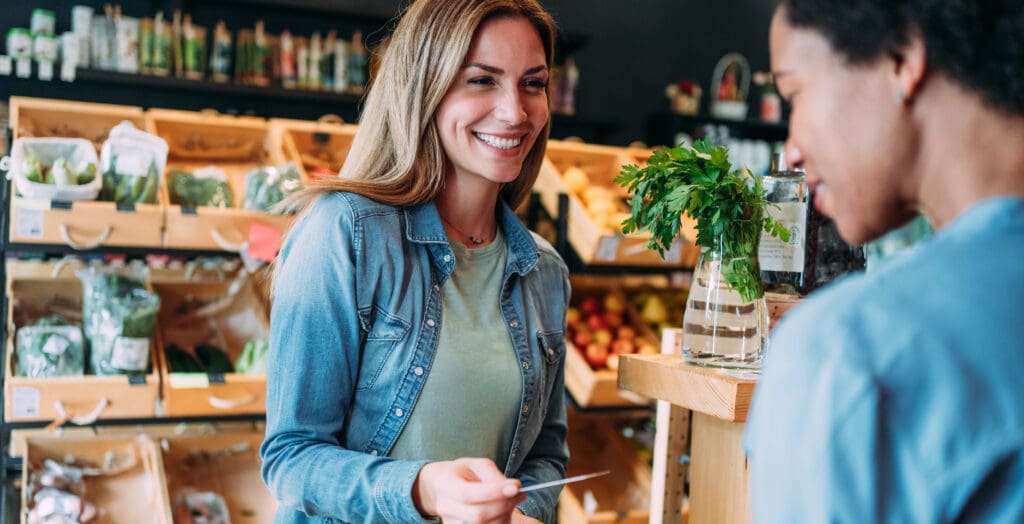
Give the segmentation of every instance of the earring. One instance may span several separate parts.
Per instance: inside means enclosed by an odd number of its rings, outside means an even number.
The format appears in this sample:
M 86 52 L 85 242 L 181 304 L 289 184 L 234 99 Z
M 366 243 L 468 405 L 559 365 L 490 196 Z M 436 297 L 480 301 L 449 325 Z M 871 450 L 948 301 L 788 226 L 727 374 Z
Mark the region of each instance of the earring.
M 907 98 L 906 92 L 901 89 L 896 92 L 896 97 L 899 103 L 905 103 Z

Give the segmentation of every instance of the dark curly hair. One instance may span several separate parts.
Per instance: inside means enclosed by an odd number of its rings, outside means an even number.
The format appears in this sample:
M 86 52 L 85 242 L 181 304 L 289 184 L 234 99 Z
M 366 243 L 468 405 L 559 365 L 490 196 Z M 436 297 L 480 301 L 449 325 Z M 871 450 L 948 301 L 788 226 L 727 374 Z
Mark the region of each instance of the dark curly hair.
M 833 49 L 852 63 L 864 63 L 888 55 L 897 56 L 912 32 L 920 32 L 925 43 L 928 67 L 943 74 L 969 90 L 980 94 L 989 107 L 1024 115 L 1024 0 L 781 0 L 781 6 L 790 25 L 816 30 L 828 39 Z

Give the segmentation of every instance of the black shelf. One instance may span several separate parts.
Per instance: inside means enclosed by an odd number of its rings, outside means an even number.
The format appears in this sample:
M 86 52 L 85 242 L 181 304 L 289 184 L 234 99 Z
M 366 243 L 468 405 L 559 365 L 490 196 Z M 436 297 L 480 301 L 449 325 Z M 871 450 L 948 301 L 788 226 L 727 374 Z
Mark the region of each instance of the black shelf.
M 203 3 L 222 3 L 242 6 L 284 9 L 305 12 L 315 12 L 365 18 L 376 20 L 393 18 L 408 4 L 408 0 L 212 0 L 203 0 Z M 186 6 L 199 0 L 173 0 Z
M 703 128 L 708 125 L 725 127 L 730 131 L 730 136 L 738 138 L 764 140 L 770 142 L 780 142 L 785 141 L 788 135 L 788 123 L 784 121 L 775 123 L 753 119 L 739 120 L 732 120 L 713 117 L 709 115 L 682 115 L 671 113 L 658 113 L 648 116 L 648 142 L 657 145 L 673 145 L 675 134 L 683 131 L 695 139 L 704 137 Z
M 147 75 L 79 68 L 76 73 L 76 82 L 82 82 L 123 85 L 130 85 L 163 89 L 185 89 L 225 95 L 235 95 L 315 102 L 348 104 L 357 105 L 362 99 L 362 95 L 298 89 L 285 89 L 280 87 L 247 85 L 228 82 L 220 83 L 207 80 L 196 80 L 166 76 Z

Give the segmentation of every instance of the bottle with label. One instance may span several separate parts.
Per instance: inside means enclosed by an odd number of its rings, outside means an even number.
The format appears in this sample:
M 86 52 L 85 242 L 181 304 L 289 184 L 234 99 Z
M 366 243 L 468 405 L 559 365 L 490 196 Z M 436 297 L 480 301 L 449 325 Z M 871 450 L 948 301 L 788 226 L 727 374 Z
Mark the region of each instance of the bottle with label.
M 767 208 L 767 212 L 790 232 L 790 239 L 785 242 L 762 231 L 758 253 L 765 290 L 771 292 L 804 295 L 813 288 L 814 274 L 814 251 L 808 249 L 809 240 L 816 238 L 815 222 L 810 215 L 815 212 L 810 204 L 809 193 L 803 170 L 799 168 L 788 168 L 781 150 L 772 155 L 770 174 L 762 177 L 762 184 L 766 191 L 766 199 L 774 205 Z

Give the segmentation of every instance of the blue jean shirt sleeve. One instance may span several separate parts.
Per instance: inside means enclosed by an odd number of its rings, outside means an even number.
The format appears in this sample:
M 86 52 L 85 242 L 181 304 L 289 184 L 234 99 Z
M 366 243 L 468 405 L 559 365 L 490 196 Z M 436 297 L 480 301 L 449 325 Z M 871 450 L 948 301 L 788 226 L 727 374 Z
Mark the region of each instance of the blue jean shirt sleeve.
M 345 522 L 418 522 L 423 520 L 411 500 L 411 489 L 422 463 L 399 461 L 345 448 L 339 440 L 347 420 L 349 402 L 356 386 L 361 334 L 355 306 L 356 287 L 354 265 L 360 240 L 350 210 L 338 213 L 339 206 L 321 206 L 324 199 L 341 197 L 326 195 L 295 226 L 282 251 L 274 288 L 267 381 L 267 417 L 266 438 L 260 449 L 263 479 L 282 506 L 313 516 L 325 516 Z
M 531 483 L 545 482 L 565 478 L 569 452 L 566 442 L 567 428 L 567 418 L 565 405 L 564 368 L 564 351 L 554 381 L 551 397 L 547 399 L 547 413 L 539 436 L 515 476 L 523 480 L 529 479 Z M 561 489 L 542 489 L 528 493 L 528 498 L 516 507 L 526 515 L 546 523 L 556 523 L 556 508 Z M 567 270 L 564 265 L 560 265 L 563 285 L 563 310 L 568 308 L 570 296 L 570 287 Z M 565 328 L 564 322 L 561 327 L 564 334 Z

